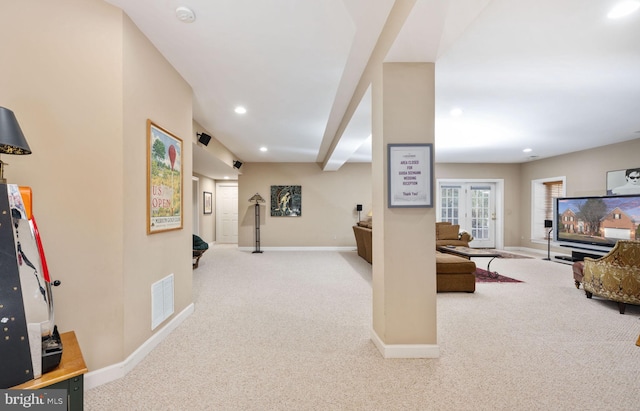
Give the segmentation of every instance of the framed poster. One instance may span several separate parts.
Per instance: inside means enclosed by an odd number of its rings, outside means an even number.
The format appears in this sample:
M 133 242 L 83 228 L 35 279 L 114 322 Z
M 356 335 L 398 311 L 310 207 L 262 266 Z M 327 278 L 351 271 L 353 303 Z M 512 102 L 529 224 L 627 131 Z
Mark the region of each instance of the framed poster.
M 275 185 L 271 187 L 271 216 L 286 216 L 297 217 L 301 216 L 301 185 L 275 186 Z
M 607 172 L 607 188 L 606 195 L 640 194 L 640 168 L 631 168 L 627 169 L 611 171 Z
M 433 207 L 433 144 L 387 144 L 388 158 L 388 207 Z
M 204 214 L 212 214 L 212 193 L 210 192 L 203 192 L 203 206 Z
M 182 186 L 182 140 L 168 131 L 157 125 L 150 120 L 147 120 L 147 233 L 152 234 L 164 231 L 183 229 L 183 216 L 182 207 L 183 201 Z

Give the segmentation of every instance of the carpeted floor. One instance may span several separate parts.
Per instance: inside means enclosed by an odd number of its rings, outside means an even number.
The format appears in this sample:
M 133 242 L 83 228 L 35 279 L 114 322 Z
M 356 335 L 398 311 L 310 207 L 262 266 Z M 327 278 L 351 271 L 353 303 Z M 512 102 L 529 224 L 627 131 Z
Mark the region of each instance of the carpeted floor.
M 194 312 L 125 377 L 85 392 L 85 410 L 224 410 L 396 410 L 400 411 L 459 410 L 638 410 L 640 395 L 637 374 L 640 364 L 640 347 L 634 345 L 640 332 L 640 306 L 627 306 L 626 314 L 619 315 L 616 303 L 597 298 L 587 299 L 583 291 L 575 288 L 570 265 L 536 259 L 495 259 L 490 268 L 524 283 L 477 284 L 475 293 L 437 293 L 437 339 L 441 357 L 434 359 L 383 359 L 370 339 L 372 324 L 372 268 L 354 252 L 276 251 L 254 254 L 229 246 L 213 246 L 200 260 L 199 268 L 193 271 Z
M 490 272 L 486 270 L 480 268 L 476 268 L 475 277 L 476 275 L 476 282 L 487 283 L 518 283 L 522 281 L 499 274 L 494 271 Z

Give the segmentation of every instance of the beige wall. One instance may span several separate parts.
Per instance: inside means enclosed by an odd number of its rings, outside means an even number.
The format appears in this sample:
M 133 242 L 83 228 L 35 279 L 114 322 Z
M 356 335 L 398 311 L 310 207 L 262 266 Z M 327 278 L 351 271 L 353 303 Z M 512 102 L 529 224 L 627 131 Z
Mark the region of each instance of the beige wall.
M 364 212 L 371 209 L 371 164 L 354 163 L 344 165 L 340 170 L 332 172 L 323 172 L 316 163 L 247 163 L 242 166 L 243 173 L 239 178 L 239 235 L 238 246 L 243 247 L 254 247 L 254 206 L 248 200 L 257 192 L 267 201 L 261 205 L 261 247 L 335 247 L 356 246 L 352 227 L 357 220 L 356 204 L 363 204 Z M 302 217 L 270 217 L 270 189 L 271 185 L 302 185 Z
M 520 202 L 521 198 L 521 180 L 520 176 L 521 168 L 521 164 L 479 164 L 471 163 L 467 164 L 455 163 L 437 163 L 435 166 L 435 175 L 436 179 L 500 179 L 504 181 L 504 243 L 505 247 L 511 247 L 518 246 L 520 242 L 520 225 L 522 207 Z
M 122 361 L 151 335 L 150 289 L 152 282 L 174 272 L 176 283 L 175 310 L 180 313 L 191 301 L 190 229 L 148 236 L 146 232 L 146 119 L 150 118 L 189 142 L 191 131 L 191 92 L 188 86 L 118 9 L 100 0 L 27 0 L 17 2 L 4 1 L 0 15 L 0 34 L 11 41 L 3 41 L 3 62 L 0 66 L 0 105 L 12 109 L 16 114 L 33 152 L 30 156 L 1 156 L 9 165 L 6 175 L 9 182 L 31 186 L 34 194 L 34 214 L 38 221 L 52 278 L 63 282 L 54 292 L 56 322 L 61 332 L 75 330 L 89 369 L 93 370 Z M 184 174 L 191 180 L 191 145 L 184 144 Z M 186 184 L 183 198 L 190 199 L 192 185 Z M 186 206 L 184 220 L 191 221 L 190 208 Z
M 158 329 L 151 331 L 151 285 L 170 274 L 174 274 L 174 313 L 179 313 L 192 302 L 192 209 L 191 205 L 192 191 L 191 177 L 192 173 L 192 89 L 129 19 L 125 15 L 124 22 L 124 163 L 125 176 L 122 182 L 125 198 L 123 206 L 124 218 L 124 264 L 123 268 L 124 302 L 125 357 L 131 354 Z M 182 140 L 183 229 L 148 235 L 146 231 L 147 119 L 169 131 Z
M 531 232 L 531 180 L 563 176 L 566 176 L 566 196 L 606 195 L 606 171 L 618 170 L 640 166 L 640 138 L 630 141 L 606 146 L 522 164 L 521 177 L 521 193 L 522 215 L 520 229 L 522 246 L 546 250 L 546 244 L 530 242 Z M 566 249 L 560 248 L 552 248 L 556 252 L 568 253 Z
M 435 179 L 504 179 L 504 242 L 506 247 L 530 247 L 546 250 L 546 244 L 530 242 L 531 200 L 531 181 L 536 179 L 567 176 L 567 196 L 590 195 L 604 195 L 606 188 L 606 172 L 640 165 L 637 154 L 640 150 L 640 139 L 520 164 L 435 163 Z M 303 186 L 303 216 L 324 214 L 322 207 L 332 207 L 323 203 L 316 209 L 318 203 L 307 201 L 307 187 L 322 178 L 326 192 L 345 188 L 343 173 L 349 172 L 347 188 L 352 187 L 358 191 L 367 188 L 367 192 L 362 195 L 346 193 L 342 195 L 353 196 L 348 205 L 341 210 L 341 214 L 352 215 L 356 203 L 364 203 L 364 216 L 371 208 L 371 170 L 369 165 L 347 163 L 343 168 L 335 172 L 322 172 L 316 164 L 285 164 L 265 163 L 255 164 L 245 163 L 240 181 L 239 207 L 240 229 L 239 246 L 254 246 L 253 221 L 253 209 L 246 200 L 258 191 L 268 201 L 262 208 L 262 246 L 272 247 L 295 246 L 335 246 L 330 231 L 340 231 L 344 228 L 330 227 L 328 221 L 316 218 L 311 222 L 305 223 L 304 230 L 298 230 L 292 238 L 287 230 L 304 227 L 298 223 L 294 224 L 281 217 L 269 217 L 269 185 L 294 184 L 290 181 Z M 344 240 L 340 245 L 355 246 L 352 231 L 343 232 Z M 368 167 L 367 173 L 350 174 L 350 167 Z M 318 232 L 323 232 L 324 241 L 316 237 Z M 349 227 L 356 218 L 351 217 L 346 223 Z M 309 172 L 299 173 L 300 168 Z

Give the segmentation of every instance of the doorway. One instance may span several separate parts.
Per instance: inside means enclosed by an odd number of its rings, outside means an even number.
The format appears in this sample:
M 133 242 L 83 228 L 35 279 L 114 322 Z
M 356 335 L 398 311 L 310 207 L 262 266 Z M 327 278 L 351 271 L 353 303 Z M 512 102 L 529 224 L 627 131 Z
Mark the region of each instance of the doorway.
M 437 205 L 437 220 L 454 224 L 459 224 L 461 229 L 470 233 L 474 239 L 468 246 L 475 248 L 494 248 L 502 246 L 502 180 L 481 181 L 471 180 L 438 180 Z
M 194 235 L 199 235 L 199 215 L 200 217 L 199 210 L 199 178 L 192 175 L 192 217 L 193 215 L 192 224 L 192 231 Z
M 216 184 L 216 243 L 226 243 L 237 244 L 238 240 L 238 187 L 237 182 L 222 182 Z

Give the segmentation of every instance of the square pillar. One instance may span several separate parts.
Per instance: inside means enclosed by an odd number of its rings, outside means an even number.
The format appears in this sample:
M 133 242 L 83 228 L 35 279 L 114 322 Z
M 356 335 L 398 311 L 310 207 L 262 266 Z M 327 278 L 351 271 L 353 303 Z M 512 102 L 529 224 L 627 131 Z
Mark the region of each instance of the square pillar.
M 374 75 L 372 87 L 372 123 L 373 239 L 373 323 L 372 339 L 385 358 L 435 358 L 439 356 L 437 340 L 435 238 L 435 208 L 388 208 L 388 171 L 387 144 L 413 144 L 434 143 L 435 93 L 434 75 L 436 66 L 432 63 L 384 63 Z M 434 177 L 430 174 L 430 184 L 434 185 Z

